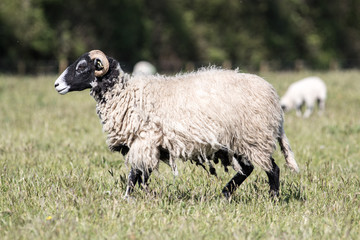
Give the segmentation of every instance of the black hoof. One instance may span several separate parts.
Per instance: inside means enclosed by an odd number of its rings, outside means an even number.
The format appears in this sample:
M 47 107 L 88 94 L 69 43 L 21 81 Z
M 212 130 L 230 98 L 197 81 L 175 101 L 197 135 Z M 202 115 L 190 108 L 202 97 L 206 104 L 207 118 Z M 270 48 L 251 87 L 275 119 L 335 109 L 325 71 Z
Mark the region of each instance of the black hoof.
M 269 193 L 270 197 L 273 199 L 278 199 L 279 197 L 279 191 L 270 190 Z
M 231 196 L 231 193 L 229 191 L 223 190 L 225 191 L 222 191 L 223 196 L 228 200 L 230 200 Z

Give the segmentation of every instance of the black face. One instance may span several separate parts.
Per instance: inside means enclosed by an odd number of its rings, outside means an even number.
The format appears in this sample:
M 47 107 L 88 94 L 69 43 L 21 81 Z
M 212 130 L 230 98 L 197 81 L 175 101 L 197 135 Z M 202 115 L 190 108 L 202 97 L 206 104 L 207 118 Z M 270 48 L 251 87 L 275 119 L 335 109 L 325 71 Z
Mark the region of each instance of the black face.
M 118 62 L 114 59 L 110 57 L 106 57 L 107 62 L 105 64 L 107 65 L 106 72 L 102 61 L 106 61 L 96 57 L 91 59 L 88 52 L 78 59 L 63 72 L 58 78 L 55 82 L 55 87 L 57 91 L 61 94 L 65 94 L 71 91 L 80 91 L 91 88 L 93 94 L 99 97 L 113 87 L 115 83 L 119 81 L 123 81 L 123 79 L 119 79 L 120 74 L 122 71 Z M 96 78 L 96 73 L 98 74 Z
M 88 52 L 79 58 L 64 71 L 55 82 L 55 87 L 57 91 L 61 94 L 65 94 L 71 91 L 81 91 L 92 87 L 91 83 L 96 80 L 95 75 L 95 70 L 96 70 L 102 67 L 102 63 L 97 59 L 91 60 Z

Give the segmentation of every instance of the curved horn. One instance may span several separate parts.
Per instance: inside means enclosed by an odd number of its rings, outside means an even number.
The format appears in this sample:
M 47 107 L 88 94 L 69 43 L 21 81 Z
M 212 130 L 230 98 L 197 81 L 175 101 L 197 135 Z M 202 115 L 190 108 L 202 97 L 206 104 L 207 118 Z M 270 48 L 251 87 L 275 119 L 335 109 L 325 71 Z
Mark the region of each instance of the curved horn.
M 96 77 L 100 77 L 106 74 L 109 68 L 109 62 L 106 56 L 102 51 L 98 50 L 93 50 L 89 52 L 89 55 L 92 61 L 93 60 L 98 59 L 100 62 L 102 66 L 101 67 L 99 70 L 95 70 L 95 75 Z

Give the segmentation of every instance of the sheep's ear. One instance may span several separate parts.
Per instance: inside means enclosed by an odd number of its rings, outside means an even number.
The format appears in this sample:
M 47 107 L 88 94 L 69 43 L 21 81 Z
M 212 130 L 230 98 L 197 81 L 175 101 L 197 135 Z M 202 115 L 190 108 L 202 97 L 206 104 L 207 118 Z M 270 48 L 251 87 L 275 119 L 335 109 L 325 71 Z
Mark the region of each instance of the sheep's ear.
M 104 66 L 100 59 L 95 59 L 94 61 L 95 69 L 96 71 L 100 71 L 104 69 Z

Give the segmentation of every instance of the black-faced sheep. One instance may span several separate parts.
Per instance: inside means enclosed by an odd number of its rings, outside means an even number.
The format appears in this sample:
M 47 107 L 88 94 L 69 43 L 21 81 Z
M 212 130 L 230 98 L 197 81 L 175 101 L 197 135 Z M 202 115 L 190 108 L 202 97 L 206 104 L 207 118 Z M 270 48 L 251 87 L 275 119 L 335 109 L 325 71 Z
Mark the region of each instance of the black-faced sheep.
M 55 88 L 61 95 L 73 91 L 79 91 L 90 88 L 90 93 L 97 102 L 97 111 L 107 136 L 107 143 L 110 149 L 126 154 L 126 160 L 131 166 L 125 197 L 129 195 L 137 183 L 145 186 L 152 171 L 158 167 L 160 161 L 166 162 L 176 171 L 176 159 L 188 160 L 209 168 L 211 173 L 215 173 L 212 163 L 220 160 L 225 167 L 232 166 L 237 173 L 223 189 L 224 196 L 229 198 L 236 189 L 252 172 L 255 164 L 262 168 L 268 175 L 271 195 L 278 195 L 279 187 L 279 169 L 272 156 L 278 142 L 285 157 L 287 165 L 296 172 L 299 170 L 283 128 L 283 115 L 278 96 L 270 84 L 256 75 L 241 73 L 237 71 L 208 68 L 194 72 L 168 77 L 159 75 L 151 76 L 131 76 L 124 73 L 117 61 L 97 49 L 83 55 L 64 71 L 55 82 Z
M 287 90 L 285 94 L 281 99 L 281 105 L 284 111 L 289 111 L 296 108 L 296 114 L 300 117 L 302 116 L 301 107 L 305 104 L 306 109 L 303 115 L 304 118 L 308 118 L 312 113 L 317 102 L 320 114 L 323 112 L 325 108 L 326 93 L 327 91 L 325 83 L 318 77 L 307 77 L 291 84 Z

